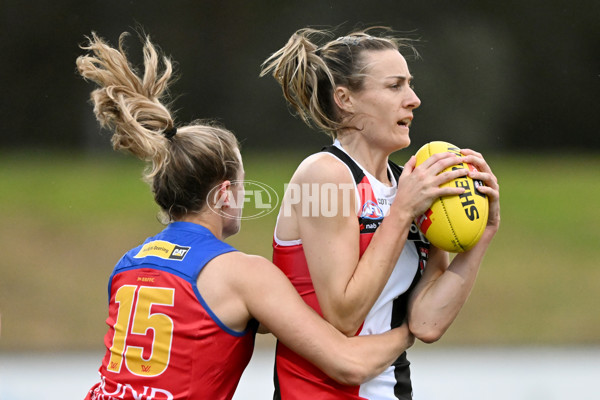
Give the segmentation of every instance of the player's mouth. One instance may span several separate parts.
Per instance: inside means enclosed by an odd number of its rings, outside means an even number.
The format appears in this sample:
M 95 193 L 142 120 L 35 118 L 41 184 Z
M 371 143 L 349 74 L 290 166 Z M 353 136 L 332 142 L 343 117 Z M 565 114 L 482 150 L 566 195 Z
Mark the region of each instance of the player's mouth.
M 403 127 L 409 128 L 412 122 L 412 118 L 411 117 L 407 117 L 397 122 L 397 124 Z

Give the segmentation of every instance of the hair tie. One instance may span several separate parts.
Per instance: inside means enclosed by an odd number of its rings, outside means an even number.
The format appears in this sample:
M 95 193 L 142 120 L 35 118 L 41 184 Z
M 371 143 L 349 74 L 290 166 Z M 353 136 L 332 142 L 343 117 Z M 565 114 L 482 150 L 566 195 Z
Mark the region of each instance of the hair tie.
M 337 38 L 336 41 L 340 42 L 346 45 L 358 46 L 362 38 L 358 36 L 344 36 Z
M 170 140 L 174 137 L 177 132 L 177 127 L 173 127 L 167 130 L 163 131 L 163 135 L 168 139 Z

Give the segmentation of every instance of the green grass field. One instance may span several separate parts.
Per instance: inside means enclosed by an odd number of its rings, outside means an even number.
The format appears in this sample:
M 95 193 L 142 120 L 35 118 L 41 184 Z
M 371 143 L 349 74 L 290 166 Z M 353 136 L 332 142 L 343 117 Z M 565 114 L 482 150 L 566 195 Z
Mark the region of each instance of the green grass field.
M 101 348 L 105 325 L 108 277 L 114 264 L 124 252 L 161 228 L 149 189 L 141 180 L 142 164 L 121 156 L 81 158 L 68 155 L 4 155 L 0 157 L 0 204 L 4 211 L 0 231 L 3 254 L 0 269 L 1 350 L 68 350 Z M 599 344 L 600 340 L 600 318 L 596 309 L 600 301 L 600 271 L 598 258 L 600 241 L 600 209 L 596 202 L 600 195 L 600 157 L 591 154 L 586 156 L 549 155 L 543 156 L 493 156 L 487 157 L 501 183 L 502 226 L 487 256 L 470 299 L 444 338 L 437 345 Z M 282 194 L 283 188 L 303 154 L 245 154 L 246 178 L 268 184 Z M 262 218 L 244 221 L 241 232 L 229 241 L 241 250 L 269 257 L 276 212 Z

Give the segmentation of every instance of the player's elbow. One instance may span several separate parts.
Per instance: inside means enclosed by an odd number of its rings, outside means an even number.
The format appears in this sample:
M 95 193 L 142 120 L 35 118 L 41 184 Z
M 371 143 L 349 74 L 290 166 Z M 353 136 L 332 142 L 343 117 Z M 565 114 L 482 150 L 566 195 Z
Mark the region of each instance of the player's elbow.
M 348 337 L 350 337 L 355 336 L 359 329 L 362 324 L 362 322 L 358 321 L 339 321 L 336 323 L 332 323 L 332 324 L 337 330 L 341 332 Z
M 342 323 L 336 328 L 341 332 L 348 337 L 350 337 L 355 336 L 359 329 L 362 324 L 362 322 L 357 322 L 359 321 L 354 322 L 350 321 L 346 323 Z
M 430 326 L 429 327 L 426 323 L 422 323 L 419 327 L 415 329 L 411 326 L 410 328 L 411 332 L 416 338 L 425 343 L 429 344 L 433 343 L 437 341 L 442 337 L 446 330 L 441 329 L 434 325 Z
M 335 315 L 330 317 L 327 315 L 325 315 L 325 319 L 339 331 L 348 337 L 356 336 L 356 333 L 362 325 L 363 321 L 352 317 L 351 315 L 339 316 Z
M 338 330 L 348 337 L 356 335 L 363 323 L 368 310 L 357 307 L 355 302 L 343 301 L 339 299 L 330 299 L 330 302 L 323 302 L 321 309 L 325 320 L 326 320 Z M 344 296 L 338 296 L 341 298 Z
M 363 363 L 355 362 L 357 363 L 347 363 L 339 368 L 331 377 L 340 384 L 354 386 L 358 386 L 365 382 L 371 378 L 369 372 Z
M 427 334 L 418 336 L 414 336 L 416 337 L 421 341 L 425 343 L 430 344 L 437 342 L 442 336 L 442 334 L 438 334 L 430 333 L 432 334 Z

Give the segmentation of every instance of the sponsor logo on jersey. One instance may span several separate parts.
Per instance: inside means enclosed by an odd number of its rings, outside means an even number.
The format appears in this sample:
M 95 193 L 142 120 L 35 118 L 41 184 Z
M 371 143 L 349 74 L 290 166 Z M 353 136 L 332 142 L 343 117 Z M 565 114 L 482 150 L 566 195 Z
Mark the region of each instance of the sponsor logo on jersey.
M 371 200 L 368 200 L 363 204 L 360 218 L 365 218 L 373 220 L 382 220 L 384 215 L 383 212 L 377 203 Z
M 143 390 L 137 386 L 135 388 L 130 384 L 115 383 L 114 381 L 107 381 L 105 376 L 101 375 L 101 381 L 99 386 L 95 388 L 91 394 L 91 400 L 132 398 L 141 400 L 162 399 L 173 399 L 174 395 L 166 389 L 151 387 L 143 385 Z M 142 369 L 144 369 L 145 365 L 142 365 Z
M 144 245 L 141 249 L 133 258 L 143 258 L 149 256 L 153 256 L 169 260 L 183 260 L 190 248 L 191 247 L 181 246 L 165 241 L 156 240 L 148 243 Z

